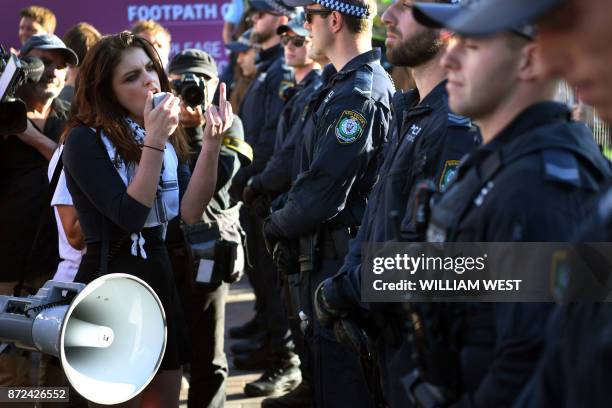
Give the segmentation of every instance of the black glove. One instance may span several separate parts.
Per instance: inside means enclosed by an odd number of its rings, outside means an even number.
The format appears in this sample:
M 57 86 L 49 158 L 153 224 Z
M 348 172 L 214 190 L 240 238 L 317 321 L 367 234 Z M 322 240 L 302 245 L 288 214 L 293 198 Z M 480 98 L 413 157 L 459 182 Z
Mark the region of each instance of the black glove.
M 346 346 L 357 355 L 363 356 L 368 355 L 368 342 L 366 333 L 353 321 L 349 319 L 339 319 L 333 325 L 333 331 L 338 342 Z
M 253 204 L 259 196 L 259 193 L 254 190 L 249 186 L 247 184 L 242 191 L 242 200 L 246 206 L 251 207 L 253 206 Z
M 327 278 L 319 285 L 315 292 L 314 301 L 314 306 L 317 319 L 322 326 L 328 328 L 333 328 L 334 324 L 339 320 L 345 318 L 349 315 L 346 311 L 334 308 L 328 303 L 327 297 L 332 290 L 333 292 L 333 278 Z
M 256 197 L 254 201 L 251 205 L 256 215 L 263 219 L 267 218 L 270 214 L 270 203 L 271 205 L 270 199 L 265 193 Z
M 264 220 L 262 230 L 266 248 L 269 254 L 273 255 L 275 244 L 281 239 L 276 233 L 276 229 L 269 217 Z
M 298 257 L 299 256 L 296 246 L 285 240 L 278 240 L 274 246 L 272 254 L 273 260 L 279 272 L 285 275 L 293 274 L 299 272 Z

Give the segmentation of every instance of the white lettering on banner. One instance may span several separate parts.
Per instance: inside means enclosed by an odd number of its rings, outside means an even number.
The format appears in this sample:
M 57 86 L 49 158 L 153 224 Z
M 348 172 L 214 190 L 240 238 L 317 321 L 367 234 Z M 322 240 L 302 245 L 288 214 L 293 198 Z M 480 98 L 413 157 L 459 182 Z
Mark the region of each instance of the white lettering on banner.
M 131 5 L 127 6 L 128 21 L 152 19 L 158 21 L 172 22 L 177 21 L 215 20 L 219 18 L 219 10 L 222 16 L 226 15 L 230 7 L 230 3 L 221 4 L 220 11 L 218 3 L 193 3 L 191 4 Z
M 177 54 L 186 49 L 191 48 L 201 49 L 211 55 L 217 62 L 218 73 L 221 73 L 228 64 L 227 61 L 222 61 L 225 56 L 225 49 L 223 46 L 221 41 L 188 41 L 181 43 L 172 41 L 170 55 L 172 56 Z
M 224 58 L 225 54 L 225 50 L 223 46 L 221 41 L 187 41 L 180 43 L 172 42 L 171 49 L 171 54 L 175 55 L 185 49 L 193 48 L 200 49 L 210 54 L 213 58 L 218 59 Z

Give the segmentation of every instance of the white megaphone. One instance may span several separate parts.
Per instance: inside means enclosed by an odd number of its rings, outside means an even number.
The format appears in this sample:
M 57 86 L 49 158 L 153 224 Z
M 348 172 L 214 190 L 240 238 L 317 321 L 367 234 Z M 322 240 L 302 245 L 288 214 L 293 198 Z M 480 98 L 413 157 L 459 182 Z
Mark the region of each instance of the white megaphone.
M 117 404 L 127 401 L 139 394 L 151 381 L 159 368 L 165 350 L 167 334 L 165 314 L 161 302 L 150 286 L 137 277 L 126 274 L 109 274 L 96 279 L 86 286 L 82 284 L 49 281 L 31 298 L 0 296 L 0 341 L 13 343 L 18 347 L 40 351 L 60 358 L 66 376 L 77 392 L 91 402 L 108 405 Z M 70 296 L 77 294 L 67 306 Z

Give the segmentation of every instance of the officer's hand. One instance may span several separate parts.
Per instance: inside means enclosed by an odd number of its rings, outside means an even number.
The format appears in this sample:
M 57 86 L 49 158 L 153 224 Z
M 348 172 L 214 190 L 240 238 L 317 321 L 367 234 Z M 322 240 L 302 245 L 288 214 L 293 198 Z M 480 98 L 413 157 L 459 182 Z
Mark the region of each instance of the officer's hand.
M 194 108 L 186 105 L 182 100 L 180 104 L 179 120 L 181 124 L 185 128 L 196 128 L 201 127 L 205 124 L 204 117 L 202 110 L 202 107 L 199 105 Z
M 265 219 L 271 214 L 270 207 L 270 198 L 266 195 L 259 195 L 255 200 L 252 206 L 256 214 L 260 217 Z
M 275 264 L 279 273 L 286 275 L 296 273 L 298 269 L 298 253 L 292 249 L 291 245 L 287 241 L 283 240 L 279 240 L 274 246 L 272 253 L 272 257 Z
M 366 333 L 361 329 L 357 323 L 349 319 L 339 319 L 333 325 L 334 334 L 338 342 L 344 345 L 356 354 L 363 356 L 368 355 L 368 346 Z
M 319 285 L 315 292 L 314 301 L 315 314 L 318 321 L 323 327 L 332 328 L 338 320 L 346 318 L 349 314 L 345 311 L 336 309 L 331 306 L 328 301 L 327 298 L 333 290 L 332 282 L 332 278 L 327 278 Z
M 259 194 L 259 193 L 255 191 L 252 187 L 248 186 L 246 186 L 242 192 L 242 197 L 243 201 L 247 206 L 252 207 L 253 202 L 258 198 Z
M 271 221 L 269 218 L 264 220 L 263 228 L 263 234 L 266 248 L 269 254 L 273 255 L 274 250 L 276 243 L 280 240 L 275 235 L 271 233 Z

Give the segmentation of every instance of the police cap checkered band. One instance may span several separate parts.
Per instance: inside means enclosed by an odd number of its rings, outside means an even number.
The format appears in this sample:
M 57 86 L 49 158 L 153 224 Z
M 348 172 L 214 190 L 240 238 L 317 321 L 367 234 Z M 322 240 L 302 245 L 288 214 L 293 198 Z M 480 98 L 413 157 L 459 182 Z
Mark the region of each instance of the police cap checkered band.
M 336 0 L 313 0 L 313 2 L 319 4 L 324 7 L 333 10 L 337 11 L 343 14 L 354 16 L 360 18 L 370 18 L 370 12 L 366 8 L 346 3 Z

